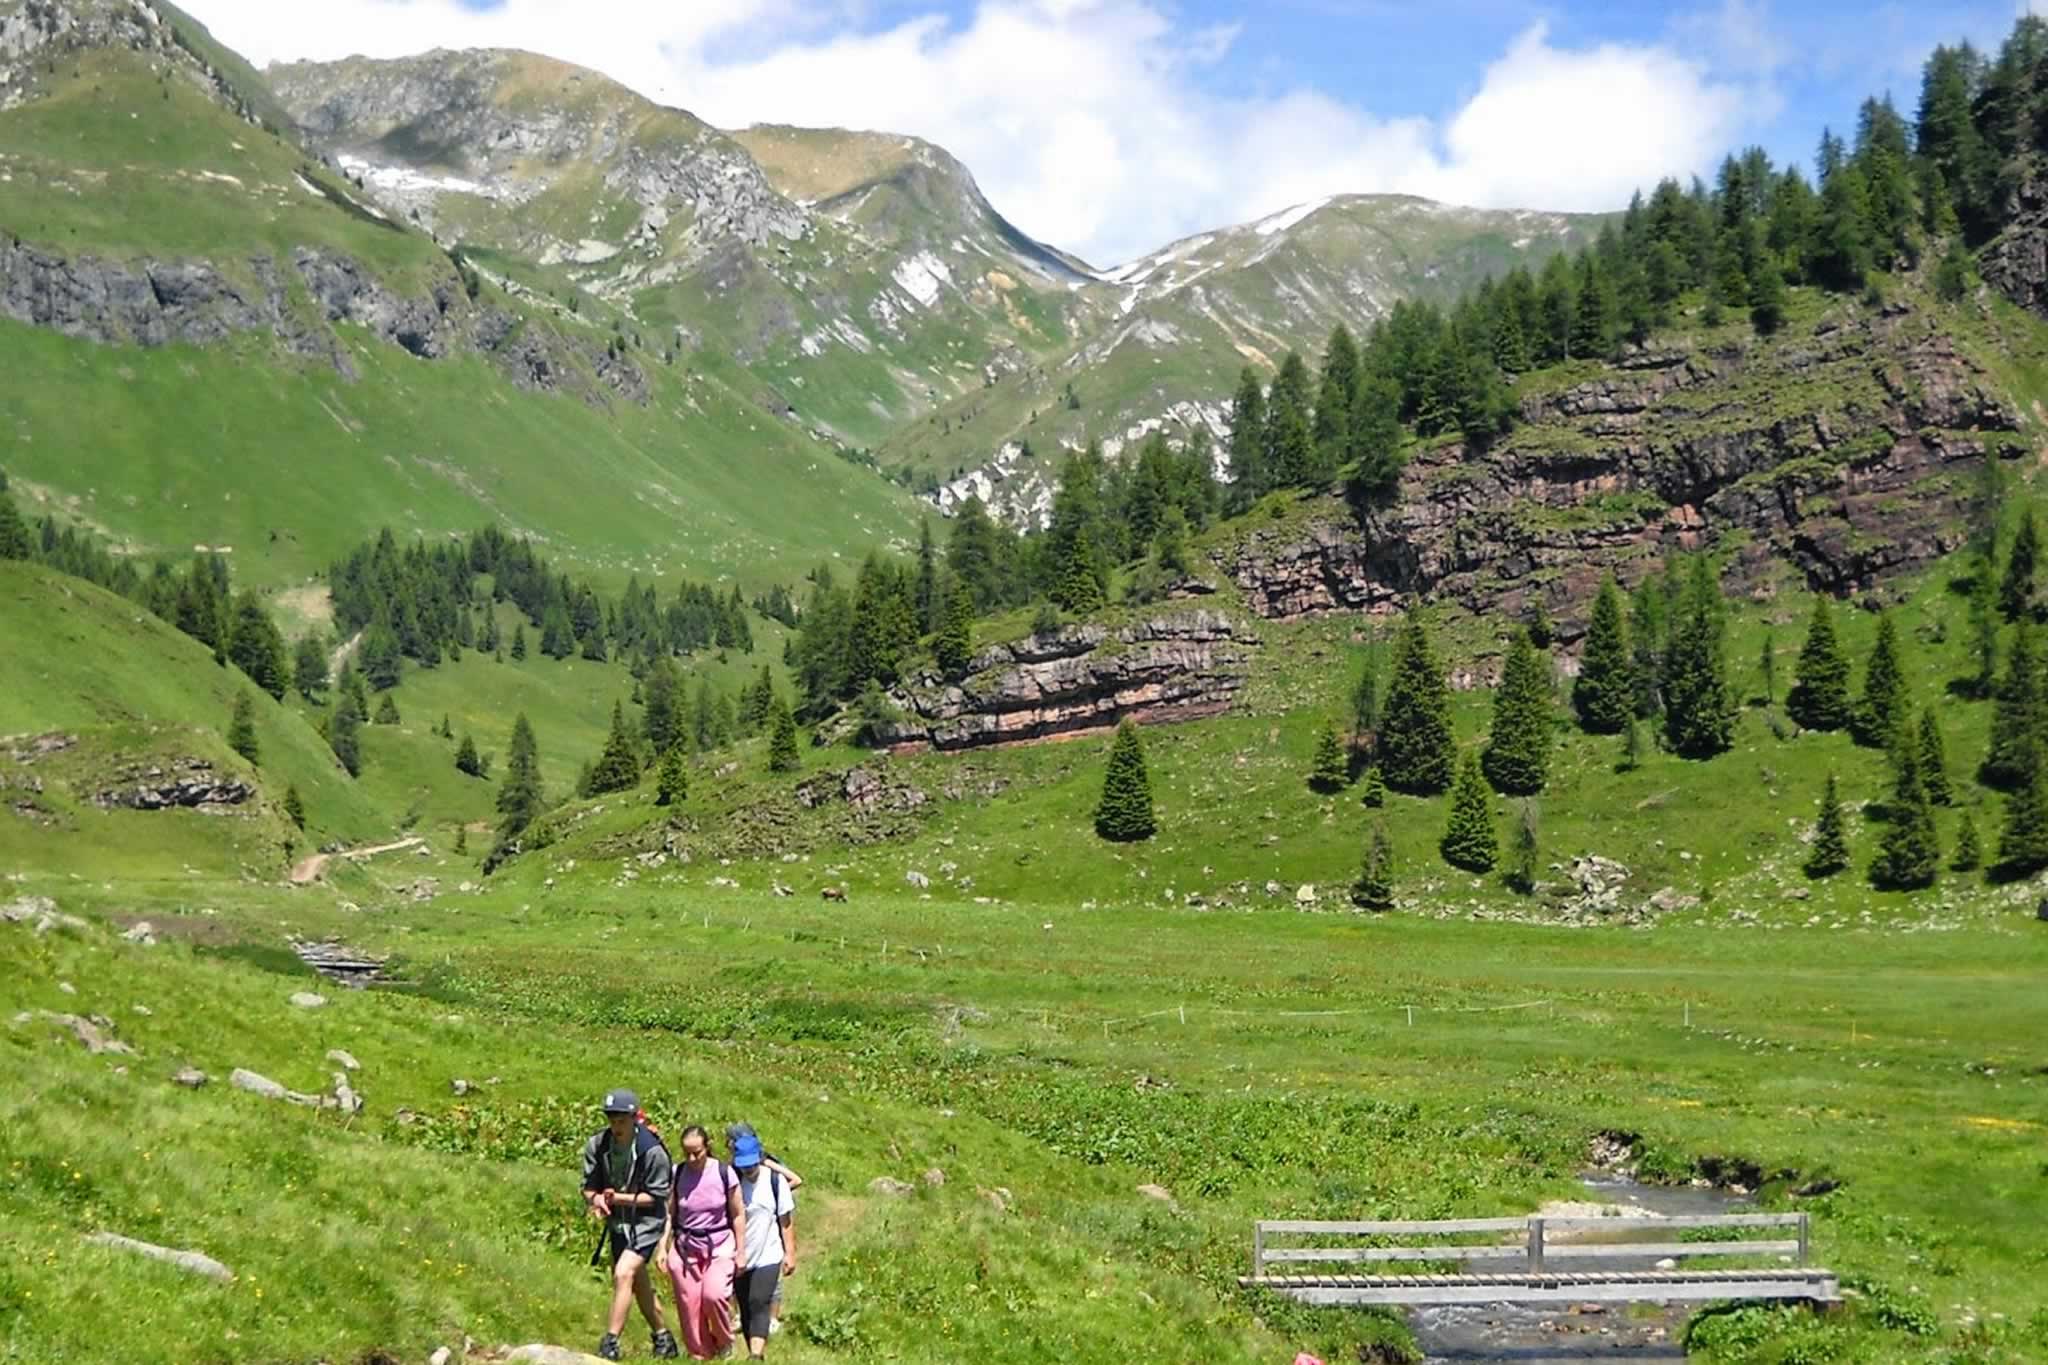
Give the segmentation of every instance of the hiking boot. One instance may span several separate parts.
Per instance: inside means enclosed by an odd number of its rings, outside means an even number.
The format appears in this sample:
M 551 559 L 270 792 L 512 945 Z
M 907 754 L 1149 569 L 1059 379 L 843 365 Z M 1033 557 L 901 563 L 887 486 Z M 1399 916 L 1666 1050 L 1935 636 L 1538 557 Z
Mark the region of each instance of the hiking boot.
M 652 1352 L 655 1358 L 673 1359 L 679 1358 L 680 1354 L 678 1343 L 670 1332 L 664 1329 L 654 1332 L 652 1339 Z
M 608 1361 L 617 1361 L 621 1359 L 621 1355 L 619 1339 L 616 1334 L 606 1333 L 599 1342 L 596 1353 L 599 1358 Z

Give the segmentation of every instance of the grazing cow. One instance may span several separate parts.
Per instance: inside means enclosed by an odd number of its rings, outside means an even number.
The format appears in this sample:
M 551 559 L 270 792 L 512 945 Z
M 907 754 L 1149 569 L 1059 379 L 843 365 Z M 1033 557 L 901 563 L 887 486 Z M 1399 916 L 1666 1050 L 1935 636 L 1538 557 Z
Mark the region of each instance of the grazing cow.
M 829 902 L 838 902 L 843 903 L 847 901 L 847 893 L 844 887 L 824 887 L 821 892 L 822 899 Z

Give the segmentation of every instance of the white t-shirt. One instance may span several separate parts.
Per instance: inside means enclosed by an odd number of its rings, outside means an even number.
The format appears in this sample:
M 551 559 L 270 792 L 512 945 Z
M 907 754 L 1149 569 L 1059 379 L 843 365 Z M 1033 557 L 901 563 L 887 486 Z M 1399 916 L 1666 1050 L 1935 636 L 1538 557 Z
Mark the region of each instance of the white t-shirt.
M 786 1179 L 771 1173 L 764 1164 L 750 1183 L 743 1175 L 739 1184 L 746 1215 L 746 1237 L 739 1264 L 741 1270 L 780 1265 L 785 1256 L 778 1218 L 794 1214 L 795 1204 Z

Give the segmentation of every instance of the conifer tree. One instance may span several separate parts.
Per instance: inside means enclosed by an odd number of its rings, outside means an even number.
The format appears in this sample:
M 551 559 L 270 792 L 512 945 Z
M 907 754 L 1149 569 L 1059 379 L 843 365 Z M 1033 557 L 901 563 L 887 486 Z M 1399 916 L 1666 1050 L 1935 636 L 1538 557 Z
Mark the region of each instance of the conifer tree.
M 293 668 L 293 680 L 295 688 L 310 702 L 317 693 L 325 690 L 329 682 L 329 666 L 326 652 L 317 636 L 307 635 L 296 644 Z
M 1232 406 L 1229 460 L 1232 481 L 1229 501 L 1232 511 L 1240 513 L 1269 489 L 1270 485 L 1264 457 L 1266 431 L 1264 390 L 1252 368 L 1247 366 L 1242 369 Z
M 466 857 L 468 853 L 468 828 L 465 823 L 457 827 L 456 836 L 452 851 L 456 857 Z
M 1853 726 L 1855 740 L 1866 748 L 1889 748 L 1906 718 L 1905 681 L 1894 621 L 1890 612 L 1880 613 L 1876 639 L 1866 669 L 1863 693 L 1856 710 Z
M 625 718 L 622 703 L 615 701 L 607 741 L 591 771 L 587 789 L 589 795 L 596 796 L 629 790 L 636 786 L 641 776 L 638 746 Z
M 668 657 L 656 658 L 642 682 L 643 727 L 647 740 L 656 753 L 665 753 L 684 737 L 685 727 L 683 712 L 683 682 Z
M 2012 791 L 2027 781 L 2040 742 L 2044 719 L 2042 684 L 2035 631 L 2029 622 L 2020 623 L 2009 653 L 2006 670 L 1995 695 L 1988 753 L 1979 776 L 1988 785 Z
M 1999 875 L 2015 880 L 2048 869 L 2048 770 L 2048 759 L 2037 731 L 2022 739 L 2017 756 L 2025 765 L 2027 775 L 2008 793 L 1999 848 Z
M 28 526 L 10 497 L 0 491 L 0 561 L 24 561 L 33 558 L 33 543 Z
M 1794 685 L 1787 697 L 1787 712 L 1803 729 L 1829 731 L 1845 728 L 1853 718 L 1849 694 L 1849 663 L 1835 635 L 1830 604 L 1826 596 L 1818 596 L 1796 669 Z
M 1759 675 L 1763 690 L 1763 699 L 1767 707 L 1776 704 L 1776 651 L 1774 631 L 1767 627 L 1761 644 L 1759 658 Z
M 2004 575 L 1999 591 L 1999 610 L 2008 622 L 2017 621 L 2031 606 L 2034 588 L 2033 584 L 2040 548 L 2038 526 L 2034 510 L 2030 505 L 2026 510 L 2008 556 Z
M 291 670 L 281 633 L 253 590 L 246 590 L 237 598 L 227 644 L 227 657 L 247 676 L 275 699 L 283 700 L 291 684 Z
M 1642 723 L 1632 712 L 1626 720 L 1623 736 L 1623 755 L 1615 767 L 1618 772 L 1633 772 L 1641 766 L 1644 750 Z
M 914 595 L 916 630 L 919 635 L 938 630 L 941 601 L 939 594 L 936 553 L 928 516 L 921 520 Z
M 1387 797 L 1387 788 L 1379 767 L 1375 765 L 1367 768 L 1361 783 L 1361 803 L 1367 807 L 1376 809 L 1384 807 Z
M 393 693 L 385 692 L 382 697 L 375 718 L 375 723 L 384 726 L 394 726 L 402 723 Z
M 1705 759 L 1724 752 L 1732 746 L 1736 710 L 1733 693 L 1728 681 L 1724 647 L 1725 611 L 1715 574 L 1707 558 L 1696 558 L 1689 580 L 1681 593 L 1667 648 L 1662 684 L 1666 735 L 1671 750 L 1686 758 Z
M 358 694 L 349 690 L 341 690 L 328 726 L 330 747 L 346 772 L 353 778 L 361 775 L 360 739 L 359 734 L 363 721 L 362 700 Z
M 1359 380 L 1350 423 L 1350 454 L 1357 464 L 1347 492 L 1355 502 L 1372 503 L 1396 488 L 1404 463 L 1403 448 L 1405 437 L 1400 421 L 1401 388 L 1388 376 L 1367 374 Z
M 778 695 L 771 706 L 770 724 L 769 771 L 777 773 L 797 772 L 801 766 L 794 718 L 788 704 Z
M 1981 867 L 1983 858 L 1981 838 L 1972 813 L 1966 809 L 1962 815 L 1957 837 L 1955 851 L 1950 864 L 1952 870 L 1960 872 L 1974 871 Z
M 934 645 L 935 658 L 941 673 L 950 678 L 964 674 L 971 662 L 973 646 L 973 600 L 966 586 L 956 577 L 949 574 L 944 579 L 941 591 L 940 623 Z
M 229 747 L 254 766 L 259 761 L 259 747 L 254 725 L 254 705 L 252 696 L 247 691 L 238 691 L 226 737 Z
M 1835 775 L 1830 771 L 1825 787 L 1814 839 L 1804 866 L 1807 877 L 1818 879 L 1836 874 L 1848 866 L 1849 856 L 1846 825 L 1846 814 L 1840 800 Z
M 1539 845 L 1533 811 L 1526 800 L 1521 806 L 1510 864 L 1506 874 L 1506 881 L 1510 888 L 1525 896 L 1534 894 L 1538 880 Z
M 1393 908 L 1393 851 L 1383 818 L 1374 821 L 1374 827 L 1363 858 L 1359 876 L 1351 888 L 1351 900 L 1361 909 L 1378 912 Z
M 1611 575 L 1602 584 L 1592 610 L 1578 675 L 1573 688 L 1573 705 L 1583 728 L 1589 733 L 1604 734 L 1620 733 L 1634 712 L 1630 654 L 1620 592 Z
M 1369 645 L 1362 653 L 1360 670 L 1351 692 L 1350 720 L 1351 724 L 1350 742 L 1354 752 L 1365 754 L 1374 750 L 1381 717 L 1381 671 L 1379 651 L 1377 645 Z
M 302 800 L 295 785 L 288 785 L 283 804 L 284 813 L 296 829 L 303 831 L 306 826 L 306 815 Z
M 1452 790 L 1447 825 L 1439 847 L 1446 862 L 1469 871 L 1484 872 L 1492 869 L 1497 859 L 1498 844 L 1489 791 L 1477 755 L 1468 752 L 1459 767 L 1455 785 Z
M 1783 273 L 1774 261 L 1761 260 L 1749 285 L 1747 301 L 1753 326 L 1760 335 L 1769 336 L 1775 333 L 1783 323 L 1785 302 Z
M 1316 399 L 1311 430 L 1313 457 L 1310 473 L 1312 482 L 1327 482 L 1351 456 L 1351 422 L 1361 377 L 1359 352 L 1351 332 L 1340 322 L 1332 333 L 1325 355 Z
M 1650 720 L 1661 713 L 1664 703 L 1661 691 L 1663 660 L 1668 628 L 1668 600 L 1662 584 L 1656 578 L 1645 578 L 1632 597 L 1629 630 L 1631 657 L 1631 679 L 1635 716 Z
M 507 850 L 544 810 L 544 795 L 539 767 L 536 736 L 525 714 L 520 712 L 516 717 L 509 741 L 504 778 L 496 799 L 496 807 L 501 816 L 498 833 L 499 851 Z
M 1119 724 L 1106 766 L 1102 792 L 1094 816 L 1094 827 L 1100 837 L 1117 843 L 1148 839 L 1157 831 L 1146 765 L 1138 729 L 1133 720 L 1126 716 Z
M 1940 852 L 1934 811 L 1920 777 L 1916 747 L 1909 743 L 1899 746 L 1898 775 L 1888 807 L 1888 820 L 1878 856 L 1869 873 L 1873 884 L 1882 889 L 1902 890 L 1919 889 L 1933 884 L 1939 872 Z
M 1310 386 L 1307 367 L 1298 353 L 1291 351 L 1285 357 L 1268 394 L 1265 462 L 1275 487 L 1303 487 L 1316 483 L 1317 461 L 1312 428 Z
M 465 733 L 461 738 L 455 758 L 455 766 L 458 771 L 473 778 L 480 778 L 484 775 L 481 758 L 473 739 L 469 734 Z
M 679 804 L 687 798 L 687 758 L 682 744 L 673 744 L 663 754 L 659 764 L 657 778 L 656 805 L 666 807 Z
M 1308 782 L 1312 789 L 1326 794 L 1337 792 L 1347 785 L 1349 780 L 1349 765 L 1335 725 L 1327 722 L 1319 732 Z
M 1384 778 L 1392 788 L 1416 794 L 1435 794 L 1450 786 L 1455 756 L 1448 685 L 1423 621 L 1411 613 L 1397 640 L 1393 668 L 1382 713 L 1378 755 Z
M 522 661 L 526 659 L 528 651 L 524 622 L 516 624 L 510 649 L 510 657 L 515 661 Z
M 1917 754 L 1921 778 L 1930 802 L 1938 806 L 1953 805 L 1954 795 L 1948 774 L 1944 739 L 1933 708 L 1923 708 L 1920 719 Z
M 1526 632 L 1517 632 L 1505 662 L 1501 683 L 1495 694 L 1492 728 L 1481 762 L 1486 776 L 1497 792 L 1527 796 L 1541 791 L 1547 782 L 1549 761 L 1555 743 L 1551 670 L 1548 658 L 1536 649 Z

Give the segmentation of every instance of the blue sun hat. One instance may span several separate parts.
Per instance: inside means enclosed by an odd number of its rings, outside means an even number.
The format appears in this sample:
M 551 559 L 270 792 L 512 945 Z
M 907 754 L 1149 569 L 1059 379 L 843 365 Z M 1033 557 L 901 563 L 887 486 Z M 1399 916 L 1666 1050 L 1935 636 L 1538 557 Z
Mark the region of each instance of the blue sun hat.
M 732 1162 L 735 1169 L 742 1170 L 752 1169 L 761 1165 L 763 1158 L 762 1146 L 757 1136 L 750 1133 L 741 1135 L 734 1144 Z

